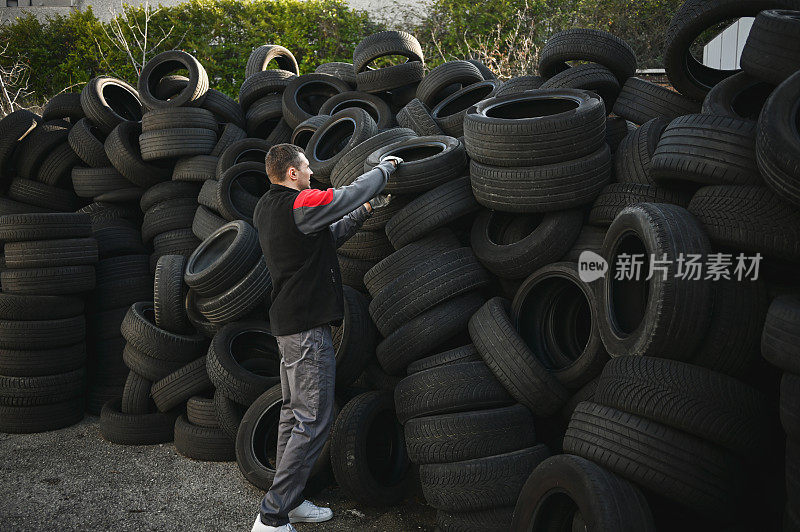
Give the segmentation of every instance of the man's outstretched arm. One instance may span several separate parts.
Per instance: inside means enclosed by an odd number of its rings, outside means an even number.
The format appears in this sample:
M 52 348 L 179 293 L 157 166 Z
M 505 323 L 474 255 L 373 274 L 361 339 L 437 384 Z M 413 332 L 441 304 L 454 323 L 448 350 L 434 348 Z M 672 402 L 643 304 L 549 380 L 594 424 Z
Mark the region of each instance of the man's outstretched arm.
M 326 229 L 334 222 L 342 219 L 351 215 L 358 216 L 354 211 L 359 211 L 359 207 L 381 192 L 385 186 L 389 176 L 396 169 L 391 161 L 384 161 L 374 168 L 357 179 L 351 184 L 337 189 L 330 188 L 326 190 L 309 189 L 301 191 L 295 200 L 293 208 L 294 220 L 299 230 L 305 234 L 309 234 Z M 363 213 L 364 221 L 367 215 L 366 208 L 362 207 Z

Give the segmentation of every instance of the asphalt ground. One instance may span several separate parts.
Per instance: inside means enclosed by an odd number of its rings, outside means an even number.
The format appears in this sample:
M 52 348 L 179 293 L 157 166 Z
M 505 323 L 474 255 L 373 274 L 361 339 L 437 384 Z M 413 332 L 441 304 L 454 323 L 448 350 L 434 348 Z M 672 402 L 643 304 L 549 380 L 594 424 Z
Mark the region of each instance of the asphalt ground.
M 98 417 L 87 416 L 81 423 L 64 429 L 38 434 L 0 434 L 0 528 L 9 531 L 113 530 L 118 531 L 249 531 L 253 523 L 263 492 L 249 484 L 240 474 L 234 462 L 217 463 L 196 461 L 179 455 L 172 444 L 144 446 L 123 446 L 110 443 L 100 437 Z M 397 506 L 376 508 L 363 506 L 349 499 L 337 487 L 324 490 L 312 500 L 316 503 L 334 508 L 334 519 L 324 524 L 296 524 L 298 531 L 430 531 L 434 529 L 435 514 L 418 493 Z

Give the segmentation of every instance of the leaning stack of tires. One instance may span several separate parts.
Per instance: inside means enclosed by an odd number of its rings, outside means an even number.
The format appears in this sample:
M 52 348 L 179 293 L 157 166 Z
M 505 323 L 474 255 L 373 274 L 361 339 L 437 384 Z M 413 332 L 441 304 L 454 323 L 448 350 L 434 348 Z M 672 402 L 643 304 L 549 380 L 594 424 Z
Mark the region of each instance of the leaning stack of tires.
M 0 240 L 4 245 L 5 268 L 2 273 L 3 291 L 0 297 L 2 315 L 0 341 L 0 429 L 4 432 L 40 432 L 66 427 L 83 419 L 86 383 L 86 323 L 83 298 L 94 288 L 98 246 L 92 235 L 89 217 L 83 214 L 63 213 L 32 213 L 0 216 Z
M 173 332 L 164 327 L 176 328 L 174 320 L 179 320 L 180 316 L 175 314 L 174 299 L 180 297 L 182 291 L 180 285 L 175 286 L 176 272 L 180 267 L 180 259 L 170 261 L 165 259 L 159 272 L 160 283 L 163 276 L 169 277 L 170 289 L 166 289 L 159 283 L 159 313 L 152 301 L 134 303 L 128 310 L 121 325 L 121 332 L 126 341 L 123 358 L 129 370 L 122 395 L 109 400 L 103 407 L 100 416 L 100 428 L 102 436 L 113 443 L 128 445 L 152 444 L 172 441 L 187 401 L 194 396 L 209 391 L 212 387 L 207 375 L 205 357 L 208 340 L 196 330 L 186 329 L 181 332 Z M 162 297 L 168 297 L 169 301 L 162 301 Z
M 783 373 L 780 384 L 780 416 L 781 424 L 786 436 L 785 473 L 786 504 L 784 518 L 784 530 L 793 530 L 800 526 L 800 516 L 797 511 L 800 506 L 800 418 L 798 417 L 800 401 L 800 360 L 797 355 L 797 340 L 800 336 L 800 300 L 795 296 L 784 295 L 775 298 L 771 303 L 761 339 L 761 351 L 765 359 Z
M 479 356 L 475 345 L 469 344 L 418 361 L 408 368 L 409 376 L 400 381 L 394 392 L 394 403 L 399 421 L 404 424 L 404 434 L 408 453 L 412 462 L 420 465 L 419 474 L 423 492 L 428 503 L 437 509 L 437 525 L 443 530 L 479 529 L 500 531 L 509 529 L 514 505 L 524 482 L 536 466 L 550 454 L 546 446 L 538 444 L 531 411 L 508 393 Z
M 186 307 L 196 327 L 210 336 L 224 324 L 238 321 L 251 314 L 264 320 L 271 289 L 271 281 L 259 243 L 257 231 L 245 221 L 239 220 L 225 224 L 203 241 L 186 260 L 185 281 L 189 288 L 186 300 Z

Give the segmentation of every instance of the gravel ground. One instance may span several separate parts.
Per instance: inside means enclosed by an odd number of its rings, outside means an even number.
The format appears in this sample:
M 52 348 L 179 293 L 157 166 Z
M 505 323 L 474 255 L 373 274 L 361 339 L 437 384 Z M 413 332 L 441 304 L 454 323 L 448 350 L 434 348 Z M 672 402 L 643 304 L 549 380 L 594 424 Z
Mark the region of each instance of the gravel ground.
M 194 531 L 249 531 L 263 493 L 244 480 L 234 463 L 199 462 L 179 455 L 171 444 L 148 446 L 120 446 L 102 440 L 97 417 L 88 417 L 77 425 L 61 430 L 38 434 L 21 435 L 0 433 L 0 520 L 4 530 L 27 531 L 37 530 Z M 323 525 L 297 525 L 298 530 L 353 531 L 363 530 L 398 531 L 433 530 L 435 513 L 418 495 L 398 506 L 377 509 L 361 506 L 346 498 L 338 488 L 330 488 L 315 496 L 314 503 L 332 506 L 336 517 Z

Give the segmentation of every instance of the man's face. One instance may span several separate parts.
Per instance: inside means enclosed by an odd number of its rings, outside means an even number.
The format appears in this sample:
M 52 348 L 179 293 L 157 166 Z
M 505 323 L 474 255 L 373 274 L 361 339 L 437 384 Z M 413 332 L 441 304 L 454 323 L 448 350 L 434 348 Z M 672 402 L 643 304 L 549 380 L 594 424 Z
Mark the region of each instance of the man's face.
M 289 178 L 297 183 L 299 190 L 304 190 L 310 188 L 310 180 L 313 173 L 309 166 L 309 162 L 304 154 L 299 154 L 300 164 L 295 167 L 290 167 L 288 174 Z

